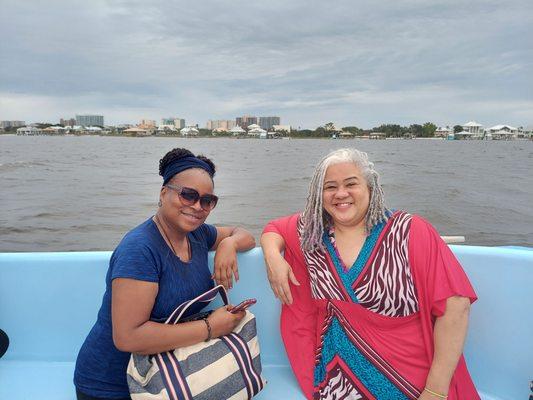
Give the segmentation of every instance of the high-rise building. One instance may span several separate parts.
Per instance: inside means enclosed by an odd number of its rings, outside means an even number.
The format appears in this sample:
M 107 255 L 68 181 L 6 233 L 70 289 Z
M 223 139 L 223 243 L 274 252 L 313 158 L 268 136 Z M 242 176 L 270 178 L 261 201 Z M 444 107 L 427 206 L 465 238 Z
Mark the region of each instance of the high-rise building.
M 274 116 L 270 116 L 266 117 L 259 117 L 259 124 L 258 124 L 262 129 L 267 130 L 267 131 L 272 129 L 274 125 L 280 125 L 280 117 Z
M 60 124 L 64 126 L 75 126 L 76 124 L 76 119 L 72 118 L 68 119 L 65 119 L 61 118 L 60 120 Z
M 6 121 L 0 121 L 0 128 L 5 128 L 3 129 L 10 128 L 16 128 L 26 126 L 25 121 L 10 121 L 4 120 Z
M 185 127 L 185 119 L 177 118 L 176 117 L 173 121 L 174 126 L 178 129 L 181 129 Z
M 252 116 L 244 115 L 244 116 L 236 118 L 236 125 L 239 126 L 244 129 L 247 129 L 249 125 L 256 124 L 258 123 L 257 118 L 256 116 Z
M 140 123 L 138 125 L 139 128 L 144 129 L 151 129 L 156 127 L 156 120 L 142 119 Z
M 104 117 L 100 115 L 76 115 L 76 125 L 83 126 L 104 126 Z
M 174 121 L 175 119 L 174 117 L 170 117 L 168 118 L 163 118 L 161 119 L 161 123 L 160 125 L 168 126 L 169 125 L 174 125 Z
M 231 120 L 209 120 L 207 123 L 207 129 L 211 130 L 218 129 L 229 131 L 231 129 L 235 126 L 235 121 Z

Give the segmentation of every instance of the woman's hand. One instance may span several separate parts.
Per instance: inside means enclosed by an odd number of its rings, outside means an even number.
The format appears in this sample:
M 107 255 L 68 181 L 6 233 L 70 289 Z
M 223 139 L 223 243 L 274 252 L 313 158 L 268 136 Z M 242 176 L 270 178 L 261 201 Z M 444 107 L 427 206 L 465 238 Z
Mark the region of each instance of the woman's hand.
M 276 297 L 280 300 L 282 304 L 286 304 L 288 305 L 292 304 L 293 300 L 289 284 L 289 281 L 295 285 L 299 286 L 300 284 L 294 274 L 290 265 L 286 261 L 281 254 L 276 252 L 274 254 L 266 256 L 265 260 L 267 267 L 267 273 L 270 285 Z
M 214 278 L 217 285 L 222 284 L 225 289 L 231 289 L 233 286 L 233 275 L 235 278 L 235 282 L 239 280 L 237 257 L 237 245 L 233 237 L 229 236 L 222 240 L 217 247 L 214 260 L 214 272 L 212 278 Z
M 245 316 L 246 312 L 242 311 L 236 313 L 232 313 L 228 311 L 232 306 L 230 305 L 228 306 L 224 306 L 217 309 L 209 315 L 208 320 L 211 327 L 211 334 L 212 338 L 216 338 L 231 333 Z

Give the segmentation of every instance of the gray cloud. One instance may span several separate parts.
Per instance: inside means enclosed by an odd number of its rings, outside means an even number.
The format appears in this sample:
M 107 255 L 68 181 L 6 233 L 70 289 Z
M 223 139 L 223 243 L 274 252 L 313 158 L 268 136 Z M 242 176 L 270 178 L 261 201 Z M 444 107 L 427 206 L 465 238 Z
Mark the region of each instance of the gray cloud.
M 338 1 L 334 2 L 302 1 L 247 2 L 243 1 L 82 1 L 21 2 L 2 0 L 2 14 L 0 54 L 0 119 L 52 120 L 82 112 L 103 112 L 107 122 L 114 123 L 172 115 L 181 116 L 203 125 L 208 118 L 232 118 L 243 113 L 280 114 L 284 122 L 310 127 L 332 120 L 341 125 L 373 126 L 385 122 L 411 123 L 432 120 L 439 124 L 460 123 L 473 118 L 487 125 L 498 123 L 525 125 L 533 123 L 533 84 L 530 76 L 533 64 L 533 3 L 526 0 L 501 2 L 489 1 Z

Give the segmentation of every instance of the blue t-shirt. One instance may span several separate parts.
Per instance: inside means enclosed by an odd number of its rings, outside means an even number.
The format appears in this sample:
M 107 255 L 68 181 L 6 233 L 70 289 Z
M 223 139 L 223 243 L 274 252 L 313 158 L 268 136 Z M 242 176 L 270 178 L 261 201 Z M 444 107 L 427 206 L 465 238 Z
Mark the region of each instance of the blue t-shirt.
M 74 383 L 78 390 L 93 397 L 118 398 L 129 397 L 126 376 L 126 371 L 130 353 L 121 352 L 114 345 L 112 335 L 111 302 L 112 280 L 116 278 L 129 278 L 158 283 L 158 293 L 151 314 L 150 320 L 161 320 L 167 318 L 177 306 L 186 301 L 194 298 L 210 289 L 214 286 L 208 266 L 208 252 L 215 242 L 217 235 L 216 227 L 205 223 L 188 235 L 191 248 L 191 258 L 189 262 L 183 262 L 171 251 L 155 224 L 151 218 L 126 234 L 111 256 L 109 267 L 106 277 L 106 289 L 96 322 L 86 339 L 78 355 L 74 376 Z M 198 312 L 198 308 L 189 311 L 188 315 Z

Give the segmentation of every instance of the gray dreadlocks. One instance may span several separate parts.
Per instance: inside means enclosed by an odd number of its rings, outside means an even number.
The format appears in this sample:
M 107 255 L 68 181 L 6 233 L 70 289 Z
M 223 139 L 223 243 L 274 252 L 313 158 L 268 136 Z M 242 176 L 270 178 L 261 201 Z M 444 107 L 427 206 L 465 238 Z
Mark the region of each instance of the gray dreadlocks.
M 322 239 L 324 231 L 330 228 L 332 223 L 331 218 L 328 213 L 323 210 L 323 187 L 326 170 L 332 165 L 347 162 L 352 162 L 360 169 L 367 183 L 370 193 L 370 202 L 365 221 L 367 234 L 377 224 L 381 222 L 387 221 L 389 212 L 384 203 L 384 194 L 379 182 L 379 174 L 374 169 L 374 164 L 368 160 L 368 154 L 353 148 L 344 148 L 330 152 L 320 161 L 314 172 L 309 188 L 306 206 L 302 216 L 303 227 L 303 231 L 301 239 L 301 244 L 304 251 L 312 251 L 318 249 L 324 250 Z

